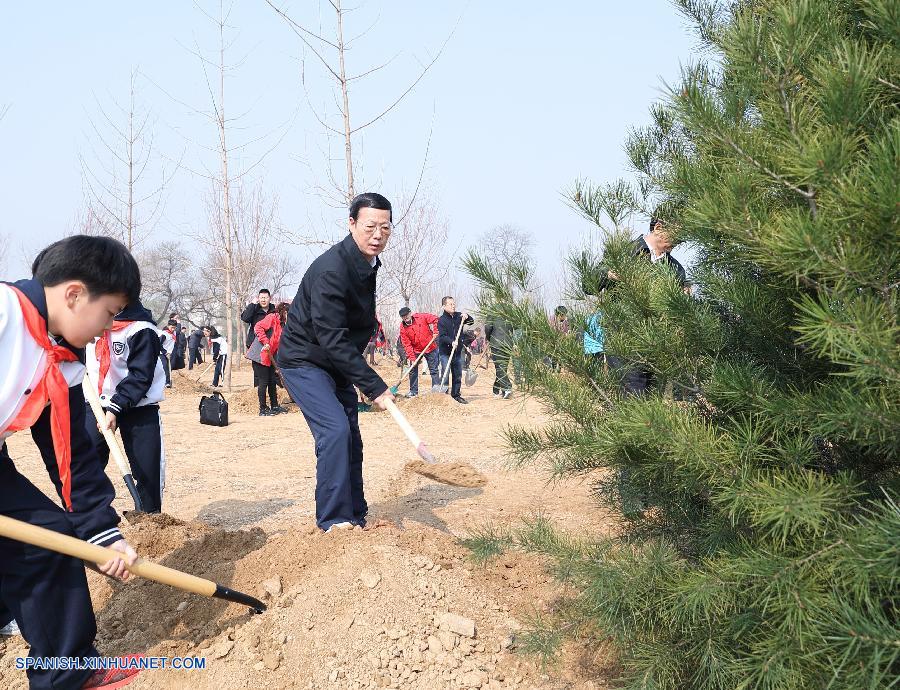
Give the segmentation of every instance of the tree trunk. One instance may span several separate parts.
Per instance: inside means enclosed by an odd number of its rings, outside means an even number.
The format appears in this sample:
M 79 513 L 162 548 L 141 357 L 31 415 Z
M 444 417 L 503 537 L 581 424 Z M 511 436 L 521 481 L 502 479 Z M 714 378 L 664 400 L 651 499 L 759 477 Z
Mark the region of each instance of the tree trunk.
M 337 14 L 337 42 L 339 57 L 339 72 L 343 103 L 342 113 L 343 117 L 345 144 L 345 157 L 347 177 L 347 201 L 348 205 L 355 195 L 354 185 L 352 155 L 350 118 L 348 88 L 345 67 L 345 53 L 342 28 L 342 12 L 340 0 L 336 0 L 335 7 Z
M 228 342 L 226 368 L 224 374 L 226 392 L 231 390 L 231 374 L 233 355 L 235 350 L 234 321 L 234 305 L 232 289 L 234 266 L 228 167 L 228 152 L 226 144 L 226 138 L 224 94 L 225 74 L 224 56 L 225 52 L 224 31 L 224 19 L 222 15 L 222 7 L 220 2 L 220 84 L 219 127 L 222 170 L 222 199 L 224 219 L 226 267 L 225 284 L 225 296 L 226 330 Z

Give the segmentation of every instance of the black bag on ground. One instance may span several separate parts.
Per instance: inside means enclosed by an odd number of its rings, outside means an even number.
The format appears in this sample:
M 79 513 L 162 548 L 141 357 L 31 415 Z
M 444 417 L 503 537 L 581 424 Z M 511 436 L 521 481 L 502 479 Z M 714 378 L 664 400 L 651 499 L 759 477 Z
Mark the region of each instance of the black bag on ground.
M 229 422 L 228 415 L 228 403 L 220 392 L 215 392 L 210 396 L 202 396 L 199 403 L 200 423 L 203 424 L 217 426 L 228 426 Z

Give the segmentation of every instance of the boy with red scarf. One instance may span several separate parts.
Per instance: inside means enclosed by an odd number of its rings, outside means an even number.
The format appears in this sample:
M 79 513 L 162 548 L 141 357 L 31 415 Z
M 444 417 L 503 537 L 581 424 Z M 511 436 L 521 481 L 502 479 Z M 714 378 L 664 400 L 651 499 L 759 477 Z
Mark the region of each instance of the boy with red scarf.
M 163 400 L 167 377 L 159 351 L 160 334 L 150 312 L 137 299 L 116 316 L 112 328 L 86 347 L 86 366 L 92 382 L 97 385 L 101 403 L 106 413 L 106 423 L 111 430 L 119 429 L 144 513 L 160 513 L 165 479 L 165 455 L 163 446 L 159 403 Z M 86 419 L 87 429 L 105 466 L 109 460 L 109 449 L 92 415 L 88 413 Z
M 36 258 L 32 267 L 33 279 L 0 285 L 0 356 L 5 365 L 0 370 L 0 514 L 117 550 L 123 554 L 100 567 L 105 574 L 125 579 L 136 555 L 117 529 L 119 517 L 111 506 L 115 493 L 85 429 L 85 403 L 81 386 L 84 369 L 84 347 L 113 323 L 111 319 L 140 293 L 140 272 L 132 256 L 120 242 L 104 237 L 72 236 L 48 246 Z M 0 537 L 0 626 L 13 615 L 30 646 L 30 657 L 97 657 L 94 641 L 96 625 L 83 564 L 77 559 Z M 31 669 L 27 671 L 30 689 L 119 687 L 136 674 L 136 670 Z M 62 509 L 16 470 L 5 442 L 15 432 L 29 429 L 63 505 Z

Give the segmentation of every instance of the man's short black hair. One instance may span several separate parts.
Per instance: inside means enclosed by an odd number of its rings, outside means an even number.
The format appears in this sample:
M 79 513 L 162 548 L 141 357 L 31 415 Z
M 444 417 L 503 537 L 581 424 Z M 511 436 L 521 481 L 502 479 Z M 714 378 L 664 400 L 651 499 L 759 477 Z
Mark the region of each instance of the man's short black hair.
M 258 294 L 262 294 L 264 293 L 270 296 L 271 298 L 271 294 L 270 290 L 269 290 L 265 288 L 259 290 Z
M 444 296 L 441 301 L 441 306 L 445 306 L 448 301 L 454 299 L 452 296 Z
M 53 243 L 39 253 L 32 264 L 32 274 L 44 287 L 52 287 L 71 280 L 83 281 L 92 298 L 104 295 L 124 294 L 130 304 L 139 301 L 141 289 L 140 270 L 134 258 L 124 244 L 112 238 L 82 235 L 74 235 Z
M 392 206 L 388 199 L 382 195 L 377 193 L 367 192 L 358 195 L 352 200 L 349 211 L 349 217 L 356 221 L 361 208 L 373 208 L 379 210 L 388 210 L 391 214 L 392 221 Z
M 411 313 L 411 311 L 409 307 L 404 307 L 399 310 L 399 315 L 402 319 L 403 318 Z

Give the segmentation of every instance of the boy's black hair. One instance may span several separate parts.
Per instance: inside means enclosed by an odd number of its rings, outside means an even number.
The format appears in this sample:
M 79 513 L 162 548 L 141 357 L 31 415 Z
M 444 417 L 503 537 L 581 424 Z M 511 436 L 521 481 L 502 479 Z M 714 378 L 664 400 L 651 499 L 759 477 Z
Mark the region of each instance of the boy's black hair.
M 411 313 L 411 311 L 409 307 L 405 306 L 399 310 L 399 315 L 400 317 L 404 317 L 409 314 Z
M 352 200 L 349 211 L 349 217 L 357 221 L 360 208 L 373 208 L 379 210 L 388 210 L 391 214 L 392 221 L 392 206 L 388 199 L 380 194 L 371 192 L 358 195 Z
M 267 294 L 271 297 L 271 293 L 269 289 L 263 288 L 258 291 L 258 294 L 266 293 Z
M 557 306 L 555 310 L 555 314 L 559 316 L 566 316 L 568 313 L 568 308 L 563 305 L 559 305 L 561 306 Z
M 650 220 L 649 230 L 652 233 L 657 225 L 661 222 L 661 219 L 657 217 L 652 217 Z
M 111 238 L 82 235 L 74 235 L 53 243 L 39 253 L 32 264 L 32 274 L 44 287 L 52 287 L 71 280 L 83 281 L 92 298 L 104 295 L 125 294 L 130 304 L 139 301 L 141 286 L 140 270 L 134 258 L 124 244 Z

